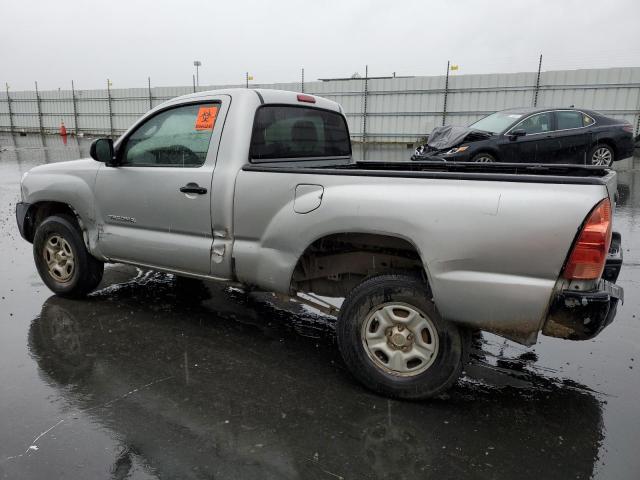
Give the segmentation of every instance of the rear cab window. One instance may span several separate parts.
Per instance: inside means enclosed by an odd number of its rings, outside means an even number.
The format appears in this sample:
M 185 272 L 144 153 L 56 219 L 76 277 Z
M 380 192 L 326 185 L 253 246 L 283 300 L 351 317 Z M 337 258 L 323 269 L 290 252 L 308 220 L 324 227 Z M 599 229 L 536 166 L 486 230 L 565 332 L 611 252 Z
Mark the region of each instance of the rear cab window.
M 265 105 L 258 108 L 255 117 L 250 149 L 250 159 L 252 163 L 279 161 L 293 161 L 332 158 L 351 158 L 351 146 L 348 128 L 344 117 L 337 112 L 315 108 L 290 105 Z

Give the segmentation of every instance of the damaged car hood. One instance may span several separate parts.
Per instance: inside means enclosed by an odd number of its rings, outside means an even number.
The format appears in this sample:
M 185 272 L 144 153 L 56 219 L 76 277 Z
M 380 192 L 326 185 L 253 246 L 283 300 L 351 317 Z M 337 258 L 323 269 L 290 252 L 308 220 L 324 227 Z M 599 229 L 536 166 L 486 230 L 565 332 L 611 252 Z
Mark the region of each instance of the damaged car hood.
M 491 134 L 487 132 L 482 132 L 468 127 L 447 125 L 447 126 L 438 127 L 434 128 L 430 135 L 429 134 L 427 145 L 433 149 L 442 150 L 457 146 L 465 140 L 472 141 L 490 138 Z M 470 138 L 471 136 L 475 138 Z

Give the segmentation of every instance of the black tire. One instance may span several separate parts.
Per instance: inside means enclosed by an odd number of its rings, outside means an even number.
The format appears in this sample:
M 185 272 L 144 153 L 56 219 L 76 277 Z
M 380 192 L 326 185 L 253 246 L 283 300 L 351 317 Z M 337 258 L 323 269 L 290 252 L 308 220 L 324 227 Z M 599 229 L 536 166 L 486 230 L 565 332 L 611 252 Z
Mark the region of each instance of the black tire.
M 485 152 L 480 152 L 472 157 L 471 162 L 484 163 L 493 163 L 497 161 L 497 158 L 492 154 Z
M 91 255 L 86 248 L 82 235 L 75 219 L 66 215 L 55 215 L 47 218 L 38 226 L 34 237 L 33 246 L 34 260 L 40 276 L 49 289 L 59 296 L 70 298 L 81 298 L 96 288 L 102 279 L 104 268 L 104 264 Z M 73 266 L 68 273 L 69 278 L 57 278 L 50 272 L 45 255 L 45 244 L 54 237 L 61 238 L 66 242 L 71 251 L 73 260 Z
M 420 278 L 404 275 L 391 274 L 373 277 L 364 281 L 347 296 L 341 308 L 337 325 L 337 339 L 340 351 L 348 369 L 360 382 L 373 391 L 391 397 L 406 399 L 422 399 L 437 396 L 452 386 L 460 376 L 470 337 L 453 324 L 442 319 L 438 313 L 427 286 Z M 429 318 L 437 336 L 437 348 L 435 357 L 425 371 L 407 376 L 393 373 L 376 364 L 367 351 L 363 337 L 363 329 L 364 323 L 385 305 L 395 303 L 407 305 Z
M 613 150 L 609 145 L 603 144 L 597 144 L 592 147 L 589 151 L 587 155 L 587 164 L 590 165 L 611 166 L 615 160 L 615 154 Z M 598 159 L 602 157 L 603 154 L 606 159 L 608 154 L 609 160 L 599 164 Z M 596 157 L 596 152 L 599 154 Z

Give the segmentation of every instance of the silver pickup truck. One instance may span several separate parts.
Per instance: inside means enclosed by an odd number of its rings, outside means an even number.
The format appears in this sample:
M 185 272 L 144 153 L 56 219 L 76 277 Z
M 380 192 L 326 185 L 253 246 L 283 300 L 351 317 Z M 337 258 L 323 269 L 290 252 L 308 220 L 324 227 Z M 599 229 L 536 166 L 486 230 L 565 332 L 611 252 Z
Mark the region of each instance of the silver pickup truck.
M 379 393 L 402 398 L 422 398 L 438 395 L 460 376 L 473 330 L 489 331 L 529 346 L 536 342 L 539 333 L 573 340 L 592 338 L 611 322 L 624 292 L 614 284 L 621 266 L 620 236 L 611 231 L 617 174 L 605 168 L 562 165 L 353 162 L 347 121 L 339 104 L 314 96 L 274 90 L 233 89 L 197 93 L 170 100 L 142 116 L 119 140 L 99 139 L 92 144 L 90 159 L 37 166 L 24 175 L 16 213 L 20 234 L 33 245 L 35 264 L 45 284 L 59 296 L 82 297 L 98 287 L 105 262 L 127 263 L 201 279 L 222 281 L 281 294 L 322 308 L 324 297 L 345 298 L 337 312 L 337 342 L 347 367 L 358 380 Z

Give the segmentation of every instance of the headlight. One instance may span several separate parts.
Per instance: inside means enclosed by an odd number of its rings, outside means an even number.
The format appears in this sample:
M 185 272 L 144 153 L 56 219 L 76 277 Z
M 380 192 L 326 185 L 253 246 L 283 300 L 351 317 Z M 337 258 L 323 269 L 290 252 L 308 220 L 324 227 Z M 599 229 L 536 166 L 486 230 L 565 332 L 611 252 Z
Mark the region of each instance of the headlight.
M 445 154 L 449 155 L 450 154 L 454 154 L 463 152 L 469 148 L 468 146 L 463 146 L 459 147 L 453 148 L 446 152 Z

